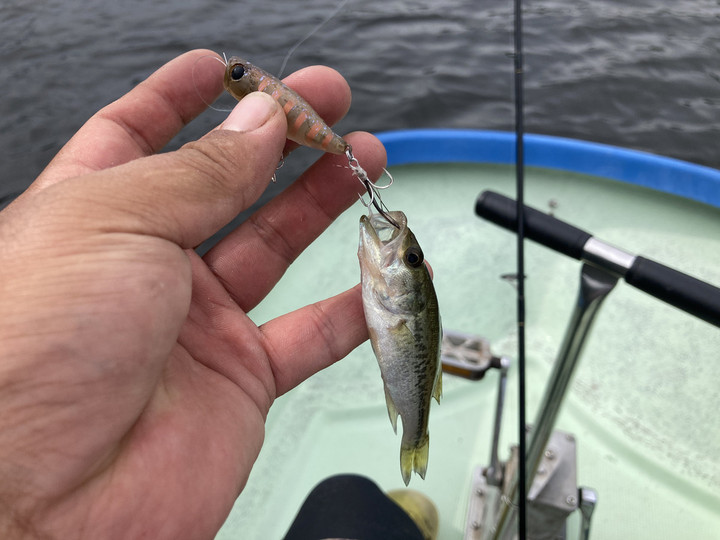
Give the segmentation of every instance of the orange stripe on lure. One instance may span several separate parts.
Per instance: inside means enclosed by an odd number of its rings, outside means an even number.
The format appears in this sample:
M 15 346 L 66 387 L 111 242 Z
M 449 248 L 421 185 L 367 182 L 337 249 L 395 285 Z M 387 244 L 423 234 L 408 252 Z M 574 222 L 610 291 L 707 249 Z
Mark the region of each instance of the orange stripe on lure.
M 334 154 L 345 154 L 349 147 L 348 143 L 331 129 L 305 100 L 298 94 L 274 76 L 246 61 L 237 57 L 232 57 L 227 63 L 224 79 L 225 89 L 238 100 L 255 91 L 261 91 L 270 95 L 280 104 L 286 114 L 288 127 L 287 138 L 299 144 Z

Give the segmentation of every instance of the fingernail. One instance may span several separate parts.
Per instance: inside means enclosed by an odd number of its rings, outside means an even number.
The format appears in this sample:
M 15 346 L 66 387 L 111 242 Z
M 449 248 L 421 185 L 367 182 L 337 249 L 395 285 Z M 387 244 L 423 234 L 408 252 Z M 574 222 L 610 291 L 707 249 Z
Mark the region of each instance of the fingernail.
M 275 111 L 278 106 L 274 99 L 267 94 L 260 92 L 253 92 L 242 99 L 222 124 L 222 129 L 243 132 L 252 131 L 260 127 L 265 124 Z

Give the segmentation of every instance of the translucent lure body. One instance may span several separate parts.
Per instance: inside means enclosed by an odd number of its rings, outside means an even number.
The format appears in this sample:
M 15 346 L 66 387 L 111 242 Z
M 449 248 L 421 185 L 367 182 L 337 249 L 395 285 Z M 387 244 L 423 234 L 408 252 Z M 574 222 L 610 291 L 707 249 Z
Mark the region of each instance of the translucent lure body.
M 224 86 L 229 93 L 239 100 L 254 91 L 259 91 L 269 94 L 280 104 L 286 114 L 288 127 L 287 138 L 299 144 L 334 154 L 345 154 L 350 145 L 330 128 L 310 105 L 298 94 L 277 78 L 258 67 L 238 57 L 231 57 L 227 64 L 224 79 Z

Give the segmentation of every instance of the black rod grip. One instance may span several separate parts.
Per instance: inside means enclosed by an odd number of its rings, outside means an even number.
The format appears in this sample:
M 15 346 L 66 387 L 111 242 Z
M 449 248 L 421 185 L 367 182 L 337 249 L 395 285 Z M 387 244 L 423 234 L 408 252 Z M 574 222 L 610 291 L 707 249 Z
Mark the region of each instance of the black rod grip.
M 583 247 L 591 235 L 580 229 L 528 206 L 524 206 L 525 216 L 525 236 L 545 246 L 576 259 L 581 260 L 583 253 Z M 477 215 L 511 231 L 517 232 L 517 204 L 515 200 L 491 191 L 483 191 L 477 199 L 475 209 Z
M 720 326 L 720 289 L 710 284 L 646 258 L 638 256 L 624 277 L 627 283 L 649 294 L 716 326 Z M 525 206 L 525 233 L 526 237 L 564 254 L 579 260 L 583 259 L 583 248 L 591 235 L 583 230 L 529 207 Z M 478 215 L 513 232 L 517 232 L 517 210 L 516 201 L 492 191 L 485 191 L 477 198 L 475 211 Z
M 720 289 L 710 284 L 646 258 L 639 255 L 624 277 L 626 282 L 635 287 L 720 328 Z

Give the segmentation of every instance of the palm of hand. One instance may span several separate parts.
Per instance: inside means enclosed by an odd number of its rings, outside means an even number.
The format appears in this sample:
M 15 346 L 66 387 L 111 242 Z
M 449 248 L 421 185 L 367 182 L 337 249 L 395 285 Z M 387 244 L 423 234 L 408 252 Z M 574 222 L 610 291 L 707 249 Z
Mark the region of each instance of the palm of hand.
M 292 261 L 356 196 L 355 181 L 338 175 L 335 158 L 326 155 L 289 188 L 201 259 L 191 249 L 258 196 L 270 177 L 284 142 L 284 119 L 278 111 L 256 137 L 246 136 L 239 150 L 233 135 L 220 131 L 178 153 L 148 157 L 204 107 L 193 86 L 171 85 L 207 52 L 197 51 L 176 59 L 135 90 L 134 102 L 118 101 L 89 121 L 23 197 L 0 215 L 0 235 L 6 242 L 0 334 L 7 345 L 0 368 L 0 402 L 7 413 L 0 432 L 0 469 L 4 481 L 0 493 L 0 530 L 17 536 L 193 538 L 211 537 L 221 524 L 246 480 L 262 444 L 265 417 L 274 399 L 320 369 L 341 358 L 367 337 L 357 288 L 256 327 L 246 313 L 264 297 Z M 300 92 L 318 90 L 317 110 L 333 121 L 343 115 L 350 100 L 346 85 L 328 70 L 309 71 L 295 79 Z M 356 133 L 352 146 L 371 172 L 381 168 L 382 152 L 374 139 Z M 199 173 L 198 161 L 207 158 L 234 179 Z M 206 95 L 216 92 L 217 79 L 208 78 Z M 137 108 L 138 99 L 152 106 Z M 32 224 L 19 231 L 17 223 Z

